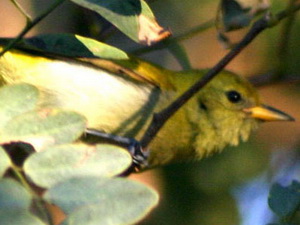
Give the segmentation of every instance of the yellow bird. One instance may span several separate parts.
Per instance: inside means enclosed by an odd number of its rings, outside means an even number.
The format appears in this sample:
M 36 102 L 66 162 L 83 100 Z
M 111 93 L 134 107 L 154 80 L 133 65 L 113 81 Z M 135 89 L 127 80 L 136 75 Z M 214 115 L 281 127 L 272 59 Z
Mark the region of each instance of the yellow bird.
M 0 59 L 0 85 L 22 82 L 31 84 L 37 87 L 42 95 L 39 107 L 58 107 L 75 111 L 85 116 L 88 121 L 88 127 L 108 133 L 139 139 L 147 127 L 154 112 L 161 110 L 182 93 L 197 80 L 204 76 L 205 70 L 196 70 L 177 72 L 171 71 L 136 58 L 132 58 L 125 60 L 106 60 L 86 58 L 69 58 L 50 55 L 44 55 L 39 52 L 13 49 L 5 53 Z M 203 157 L 222 150 L 226 145 L 237 145 L 240 140 L 246 141 L 252 131 L 256 128 L 260 121 L 293 120 L 289 115 L 262 104 L 256 91 L 248 81 L 237 75 L 227 71 L 223 71 L 209 83 L 175 114 L 168 121 L 149 146 L 150 152 L 148 163 L 150 167 L 182 160 L 199 159 Z

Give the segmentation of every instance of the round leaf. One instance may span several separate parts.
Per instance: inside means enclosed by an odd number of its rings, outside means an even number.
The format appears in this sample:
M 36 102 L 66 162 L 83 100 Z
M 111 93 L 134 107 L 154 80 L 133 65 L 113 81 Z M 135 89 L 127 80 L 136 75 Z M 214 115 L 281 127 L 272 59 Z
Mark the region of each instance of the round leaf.
M 86 121 L 84 117 L 74 112 L 58 110 L 54 109 L 44 109 L 44 110 L 28 112 L 21 115 L 15 118 L 8 123 L 3 128 L 0 132 L 0 141 L 5 143 L 15 141 L 20 141 L 27 142 L 34 146 L 38 151 L 50 145 L 66 143 L 69 143 L 79 138 L 85 129 Z
M 32 110 L 36 107 L 39 95 L 38 89 L 31 85 L 23 83 L 20 84 L 10 85 L 5 86 L 0 89 L 0 128 L 2 127 L 10 120 L 14 117 L 28 111 Z
M 284 187 L 277 183 L 272 186 L 270 191 L 270 195 L 268 201 L 269 205 L 273 212 L 277 214 L 280 217 L 285 218 L 295 213 L 295 209 L 296 211 L 300 204 L 300 194 L 299 192 L 300 188 L 300 184 L 295 182 L 293 184 L 287 187 Z
M 14 210 L 27 210 L 29 207 L 31 203 L 31 197 L 29 193 L 17 182 L 11 179 L 1 179 L 0 182 L 0 212 L 5 209 Z
M 7 209 L 5 210 L 1 210 L 0 213 L 0 224 L 7 225 L 47 225 L 39 219 L 28 211 L 22 210 L 16 211 Z
M 9 156 L 7 154 L 4 149 L 0 146 L 0 176 L 1 178 L 9 167 L 10 167 L 11 163 Z
M 132 159 L 129 153 L 122 148 L 112 145 L 108 145 L 106 144 L 94 146 L 74 144 L 75 145 L 70 145 L 54 146 L 39 153 L 33 155 L 25 162 L 24 167 L 25 173 L 38 185 L 44 187 L 50 187 L 56 183 L 60 182 L 72 177 L 81 176 L 113 176 L 119 174 L 125 170 L 131 165 Z
M 144 185 L 127 179 L 122 178 L 87 177 L 83 178 L 74 178 L 58 184 L 47 191 L 45 197 L 48 201 L 59 206 L 65 212 L 69 214 L 64 224 L 81 224 L 90 225 L 95 224 L 99 225 L 104 224 L 131 224 L 136 222 L 143 218 L 158 202 L 158 196 L 156 192 Z
M 30 208 L 32 199 L 30 193 L 26 191 L 24 187 L 14 180 L 8 178 L 0 180 L 0 224 L 6 225 L 46 225 L 42 222 L 36 217 L 30 213 Z

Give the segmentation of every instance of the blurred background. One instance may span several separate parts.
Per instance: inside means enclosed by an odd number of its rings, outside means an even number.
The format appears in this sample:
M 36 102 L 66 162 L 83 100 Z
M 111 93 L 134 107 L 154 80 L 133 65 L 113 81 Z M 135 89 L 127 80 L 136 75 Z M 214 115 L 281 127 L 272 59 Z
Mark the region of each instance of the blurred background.
M 161 196 L 160 204 L 141 224 L 145 225 L 170 224 L 233 225 L 237 224 L 246 225 L 262 225 L 276 221 L 276 217 L 268 208 L 268 192 L 272 183 L 279 182 L 284 185 L 289 185 L 292 180 L 300 180 L 300 158 L 299 154 L 300 140 L 300 100 L 300 87 L 297 81 L 289 82 L 284 81 L 259 87 L 259 91 L 265 103 L 280 109 L 295 117 L 296 122 L 271 123 L 262 124 L 257 132 L 253 134 L 250 141 L 233 148 L 228 148 L 224 152 L 198 162 L 172 165 L 138 174 L 132 175 L 131 179 L 137 179 L 148 184 L 158 190 Z M 226 68 L 243 76 L 248 77 L 279 72 L 277 76 L 284 76 L 300 78 L 300 20 L 296 16 L 287 39 L 284 39 L 285 33 L 285 21 L 274 28 L 266 30 L 257 38 L 237 57 Z M 29 36 L 41 33 L 49 33 L 70 32 L 93 37 L 130 52 L 145 47 L 135 43 L 122 34 L 111 27 L 108 23 L 91 12 L 80 8 L 67 0 L 28 34 Z M 157 0 L 148 2 L 161 26 L 169 28 L 175 37 L 186 32 L 199 25 L 216 18 L 219 0 Z M 193 68 L 208 68 L 213 66 L 229 51 L 218 41 L 216 28 L 212 27 L 182 42 Z M 9 0 L 1 0 L 0 5 L 0 37 L 15 37 L 25 25 L 25 19 Z M 139 56 L 170 69 L 181 70 L 180 65 L 167 49 L 151 51 Z M 33 18 L 49 6 L 50 0 L 19 0 L 19 2 Z M 227 35 L 233 43 L 239 41 L 248 30 L 247 28 L 237 31 L 231 32 Z M 271 3 L 271 12 L 275 13 L 283 9 L 288 1 L 274 0 Z

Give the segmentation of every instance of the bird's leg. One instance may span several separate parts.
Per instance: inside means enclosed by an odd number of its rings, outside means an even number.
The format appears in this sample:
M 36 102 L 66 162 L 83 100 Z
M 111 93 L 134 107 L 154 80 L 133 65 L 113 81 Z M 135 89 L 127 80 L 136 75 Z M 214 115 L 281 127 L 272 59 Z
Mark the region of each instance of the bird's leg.
M 126 171 L 126 175 L 127 175 L 134 171 L 137 171 L 148 166 L 148 151 L 144 151 L 141 146 L 139 142 L 133 138 L 129 138 L 121 136 L 105 133 L 98 130 L 92 129 L 86 129 L 85 134 L 90 136 L 95 137 L 99 140 L 103 141 L 107 143 L 115 144 L 122 147 L 126 148 L 131 155 L 132 157 L 132 164 L 130 168 Z

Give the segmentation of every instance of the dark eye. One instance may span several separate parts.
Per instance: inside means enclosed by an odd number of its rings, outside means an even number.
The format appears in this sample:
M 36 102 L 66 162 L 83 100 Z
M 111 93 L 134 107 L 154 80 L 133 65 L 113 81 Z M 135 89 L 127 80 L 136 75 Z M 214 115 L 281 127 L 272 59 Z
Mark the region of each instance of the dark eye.
M 232 90 L 233 91 L 228 91 L 226 94 L 229 101 L 233 103 L 237 103 L 241 101 L 242 99 L 241 94 L 239 92 Z

